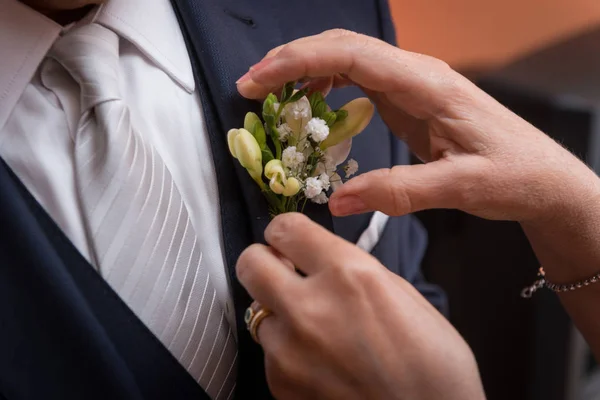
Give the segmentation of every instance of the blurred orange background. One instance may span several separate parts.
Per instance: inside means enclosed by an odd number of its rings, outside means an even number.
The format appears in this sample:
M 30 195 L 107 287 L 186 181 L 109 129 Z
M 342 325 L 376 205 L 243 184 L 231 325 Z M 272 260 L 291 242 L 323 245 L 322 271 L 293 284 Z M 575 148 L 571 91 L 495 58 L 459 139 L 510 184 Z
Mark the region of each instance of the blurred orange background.
M 506 0 L 502 1 L 462 0 L 423 0 L 419 1 L 389 0 L 396 24 L 399 46 L 408 50 L 428 54 L 442 59 L 458 70 L 485 70 L 503 65 L 525 54 L 582 32 L 600 23 L 600 0 Z

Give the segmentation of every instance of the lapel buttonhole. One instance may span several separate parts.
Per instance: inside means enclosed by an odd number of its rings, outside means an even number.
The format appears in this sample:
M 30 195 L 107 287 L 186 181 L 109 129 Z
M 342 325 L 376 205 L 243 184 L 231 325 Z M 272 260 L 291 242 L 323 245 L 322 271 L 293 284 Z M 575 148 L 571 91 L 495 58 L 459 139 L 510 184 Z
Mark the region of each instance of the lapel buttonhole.
M 252 17 L 242 15 L 237 12 L 228 9 L 224 9 L 225 14 L 226 14 L 240 21 L 241 21 L 247 25 L 252 28 L 256 28 L 257 25 L 255 21 Z

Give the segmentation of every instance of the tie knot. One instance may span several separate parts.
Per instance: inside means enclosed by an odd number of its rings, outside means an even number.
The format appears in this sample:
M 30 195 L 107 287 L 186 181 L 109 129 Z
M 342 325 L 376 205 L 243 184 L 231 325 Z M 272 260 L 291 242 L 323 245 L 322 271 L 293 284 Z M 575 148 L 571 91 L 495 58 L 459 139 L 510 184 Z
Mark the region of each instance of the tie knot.
M 102 102 L 120 99 L 118 75 L 119 59 L 119 38 L 114 32 L 97 24 L 93 23 L 88 25 L 77 27 L 67 33 L 56 42 L 49 53 L 49 57 L 54 59 L 64 67 L 78 83 L 81 89 L 81 102 L 82 112 Z

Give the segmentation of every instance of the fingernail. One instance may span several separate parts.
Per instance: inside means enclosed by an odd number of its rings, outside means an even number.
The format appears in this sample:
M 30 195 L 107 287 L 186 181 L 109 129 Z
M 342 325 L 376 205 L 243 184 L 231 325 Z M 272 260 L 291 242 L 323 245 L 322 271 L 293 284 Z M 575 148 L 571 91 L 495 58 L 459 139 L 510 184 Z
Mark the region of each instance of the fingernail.
M 337 215 L 342 216 L 361 213 L 365 212 L 369 209 L 366 204 L 360 197 L 351 195 L 331 200 L 331 208 L 333 213 Z
M 236 85 L 237 84 L 243 83 L 247 81 L 251 78 L 250 73 L 250 71 L 248 71 L 241 77 L 236 81 Z

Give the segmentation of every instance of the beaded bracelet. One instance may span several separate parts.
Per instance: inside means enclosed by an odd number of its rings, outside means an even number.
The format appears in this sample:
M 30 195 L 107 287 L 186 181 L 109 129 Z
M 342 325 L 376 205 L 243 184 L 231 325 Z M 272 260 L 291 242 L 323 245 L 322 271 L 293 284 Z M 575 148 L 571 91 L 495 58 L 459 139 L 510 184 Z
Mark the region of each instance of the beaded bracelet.
M 531 298 L 534 293 L 540 288 L 545 287 L 557 293 L 572 291 L 595 283 L 600 282 L 600 272 L 597 273 L 590 278 L 573 283 L 567 284 L 556 284 L 548 281 L 545 277 L 545 271 L 541 266 L 537 275 L 541 278 L 534 282 L 531 286 L 524 288 L 521 293 L 521 297 L 526 298 Z

